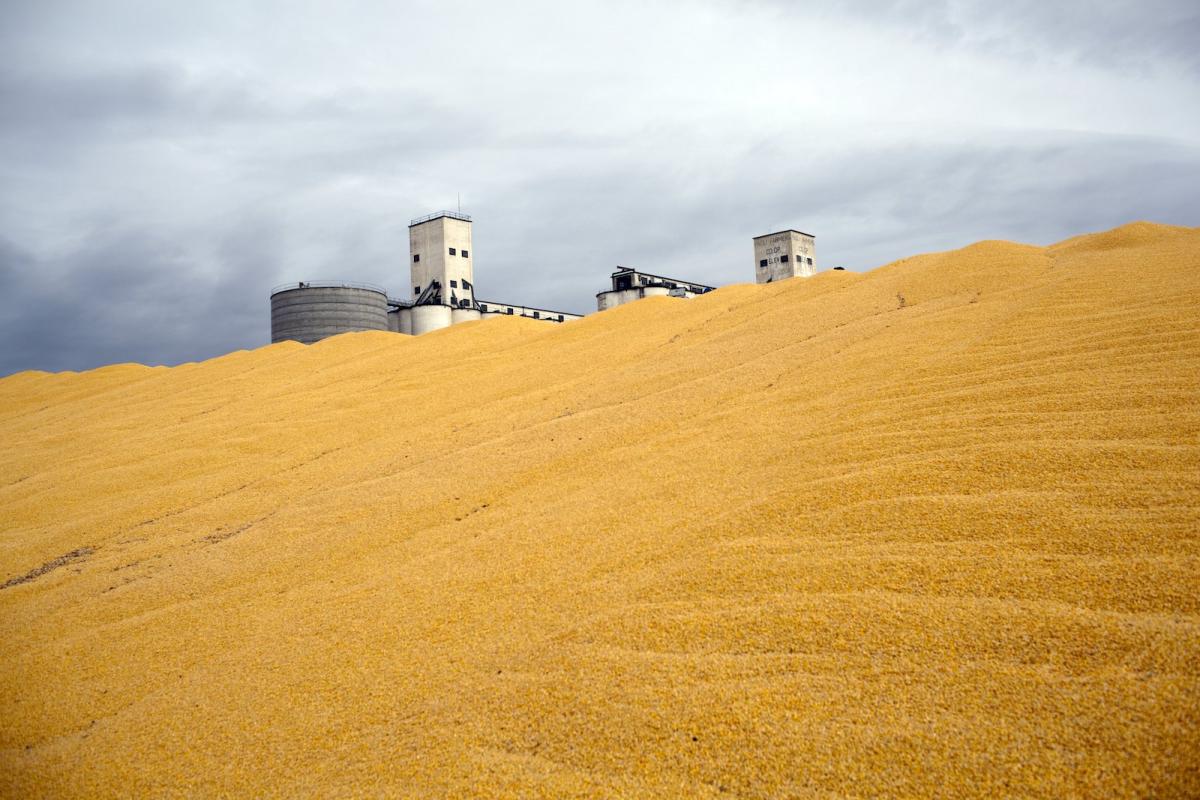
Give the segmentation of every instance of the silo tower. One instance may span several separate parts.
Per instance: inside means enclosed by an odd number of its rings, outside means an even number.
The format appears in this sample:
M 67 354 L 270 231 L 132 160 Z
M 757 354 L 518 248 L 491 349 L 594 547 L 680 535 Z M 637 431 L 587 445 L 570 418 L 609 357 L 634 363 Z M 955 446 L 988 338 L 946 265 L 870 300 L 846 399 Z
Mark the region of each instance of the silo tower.
M 376 330 L 388 330 L 388 309 L 386 293 L 382 288 L 364 284 L 356 284 L 321 282 L 300 282 L 276 287 L 271 294 L 271 343 L 291 340 L 310 345 L 325 338 L 349 332 Z
M 411 282 L 413 288 L 412 333 L 419 334 L 458 323 L 480 318 L 479 306 L 475 298 L 471 217 L 460 212 L 440 211 L 412 221 L 409 225 Z

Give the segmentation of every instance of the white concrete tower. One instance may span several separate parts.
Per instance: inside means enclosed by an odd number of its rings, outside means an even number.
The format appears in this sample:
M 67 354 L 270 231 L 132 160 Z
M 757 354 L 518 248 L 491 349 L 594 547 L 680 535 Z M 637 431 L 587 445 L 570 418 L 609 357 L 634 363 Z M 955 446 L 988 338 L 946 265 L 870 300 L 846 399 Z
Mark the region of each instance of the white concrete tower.
M 479 310 L 475 295 L 473 268 L 472 225 L 470 216 L 457 212 L 441 211 L 413 220 L 409 225 L 411 281 L 413 291 L 412 328 L 415 335 L 456 323 L 479 319 Z
M 762 284 L 797 276 L 806 277 L 814 275 L 817 271 L 815 263 L 815 236 L 791 229 L 753 238 L 756 282 Z

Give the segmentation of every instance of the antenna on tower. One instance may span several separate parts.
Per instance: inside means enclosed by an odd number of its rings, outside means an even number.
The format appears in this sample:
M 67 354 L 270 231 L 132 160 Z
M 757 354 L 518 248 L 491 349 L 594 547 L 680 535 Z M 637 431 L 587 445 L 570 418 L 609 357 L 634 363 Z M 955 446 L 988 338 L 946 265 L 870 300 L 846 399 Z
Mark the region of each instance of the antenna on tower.
M 461 214 L 461 193 L 458 193 L 458 213 Z

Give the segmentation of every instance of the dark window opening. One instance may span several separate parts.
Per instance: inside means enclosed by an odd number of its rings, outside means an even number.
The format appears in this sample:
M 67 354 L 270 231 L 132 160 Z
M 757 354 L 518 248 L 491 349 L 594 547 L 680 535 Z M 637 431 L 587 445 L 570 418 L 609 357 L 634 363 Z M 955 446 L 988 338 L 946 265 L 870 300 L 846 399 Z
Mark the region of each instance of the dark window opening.
M 482 313 L 486 313 L 488 310 L 488 306 L 485 304 L 480 304 L 480 309 Z
M 415 263 L 419 262 L 420 258 L 420 254 L 414 254 L 413 257 L 413 262 Z
M 507 314 L 510 315 L 511 315 L 514 313 L 514 309 L 512 308 L 508 308 L 507 310 Z
M 780 257 L 781 264 L 782 263 L 788 263 L 789 261 L 789 256 L 785 254 Z
M 469 257 L 469 255 L 468 251 L 464 249 L 464 250 L 461 251 L 461 256 L 465 258 Z
M 813 261 L 811 257 L 810 257 L 808 258 L 807 259 L 807 264 L 812 265 L 813 263 Z
M 616 290 L 627 290 L 631 288 L 631 276 L 622 276 L 617 279 L 616 284 Z
M 463 288 L 469 290 L 473 288 L 470 282 L 464 279 L 462 282 L 463 286 Z
M 451 279 L 450 284 L 452 288 L 458 288 L 458 284 L 457 280 L 452 280 Z
M 761 260 L 760 259 L 759 266 L 761 267 L 765 267 L 768 265 L 768 261 L 765 259 Z
M 456 254 L 456 249 L 454 248 L 449 248 L 449 254 L 453 256 L 454 255 Z
M 464 297 L 459 304 L 461 308 L 470 308 L 470 301 Z
M 533 313 L 533 317 L 534 319 L 538 319 L 541 317 L 540 316 L 539 312 L 535 311 Z
M 419 295 L 421 291 L 421 287 L 418 285 L 413 287 L 413 292 L 414 296 Z
M 560 314 L 558 316 L 558 320 L 559 322 L 563 322 L 564 320 L 564 315 Z

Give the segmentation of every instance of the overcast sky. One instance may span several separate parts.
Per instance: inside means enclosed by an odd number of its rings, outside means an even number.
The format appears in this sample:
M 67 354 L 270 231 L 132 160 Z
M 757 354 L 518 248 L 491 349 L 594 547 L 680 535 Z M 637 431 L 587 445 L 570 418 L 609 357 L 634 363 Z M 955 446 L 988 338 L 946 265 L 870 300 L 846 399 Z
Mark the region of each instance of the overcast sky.
M 1139 219 L 1200 226 L 1200 8 L 1194 0 L 799 2 L 765 0 L 332 2 L 0 0 L 0 371 L 84 369 L 112 362 L 180 363 L 269 342 L 269 291 L 275 284 L 307 278 L 372 282 L 408 296 L 408 219 L 457 204 L 474 217 L 476 283 L 483 298 L 585 313 L 617 264 L 719 285 L 753 280 L 752 236 L 792 227 L 815 234 L 819 266 L 865 270 L 911 254 L 997 237 L 1042 244 Z

